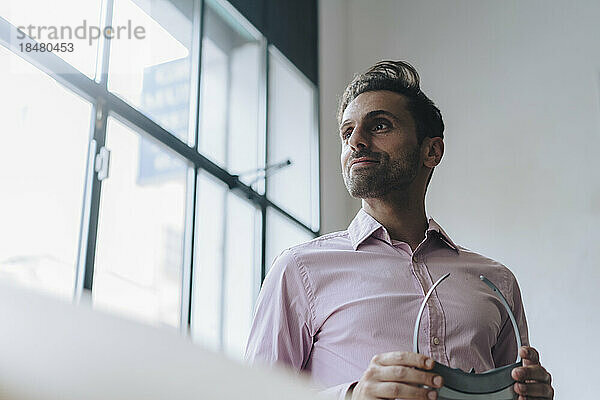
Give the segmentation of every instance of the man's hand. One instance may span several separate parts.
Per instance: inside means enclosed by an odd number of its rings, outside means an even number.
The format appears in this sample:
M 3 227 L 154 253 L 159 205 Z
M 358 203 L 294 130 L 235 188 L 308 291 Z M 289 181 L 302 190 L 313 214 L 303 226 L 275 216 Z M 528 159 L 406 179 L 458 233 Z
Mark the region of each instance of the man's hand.
M 376 355 L 372 359 L 368 367 L 352 392 L 352 400 L 389 399 L 410 399 L 433 400 L 437 398 L 437 392 L 434 388 L 440 388 L 443 384 L 442 377 L 434 373 L 423 371 L 433 368 L 434 360 L 421 354 L 406 352 L 390 352 Z M 429 390 L 422 386 L 429 386 Z
M 540 365 L 539 358 L 539 353 L 533 347 L 523 346 L 519 350 L 519 354 L 523 361 L 523 366 L 512 370 L 512 377 L 518 382 L 514 384 L 514 391 L 519 395 L 518 400 L 532 399 L 536 398 L 545 399 L 553 399 L 554 395 L 554 391 L 551 385 L 551 375 Z

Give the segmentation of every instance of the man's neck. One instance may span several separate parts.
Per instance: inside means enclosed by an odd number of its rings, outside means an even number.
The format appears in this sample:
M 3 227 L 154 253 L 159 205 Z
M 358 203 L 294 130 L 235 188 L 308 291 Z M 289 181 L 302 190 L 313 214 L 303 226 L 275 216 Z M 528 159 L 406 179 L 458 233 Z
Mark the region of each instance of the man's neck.
M 371 198 L 362 200 L 362 206 L 365 211 L 385 227 L 392 239 L 406 242 L 411 248 L 414 251 L 424 238 L 428 223 L 425 211 L 424 196 L 411 196 L 410 193 L 402 192 L 404 193 L 392 193 L 380 198 Z

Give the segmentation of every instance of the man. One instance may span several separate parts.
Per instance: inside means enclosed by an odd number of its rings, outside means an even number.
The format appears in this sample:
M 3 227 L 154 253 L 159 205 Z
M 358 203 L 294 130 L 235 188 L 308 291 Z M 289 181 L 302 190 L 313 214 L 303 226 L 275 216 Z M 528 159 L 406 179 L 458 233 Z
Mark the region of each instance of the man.
M 281 364 L 310 375 L 313 380 L 341 399 L 437 399 L 435 389 L 443 385 L 442 378 L 430 372 L 434 360 L 451 367 L 479 373 L 514 362 L 518 350 L 525 366 L 512 370 L 518 399 L 553 398 L 550 374 L 540 365 L 538 351 L 526 345 L 518 349 L 508 314 L 498 299 L 478 277 L 482 274 L 495 283 L 507 299 L 519 325 L 522 343 L 528 345 L 527 326 L 518 285 L 512 273 L 501 264 L 456 244 L 433 219 L 426 219 L 425 192 L 434 169 L 441 161 L 444 151 L 442 116 L 436 106 L 419 88 L 419 76 L 412 66 L 404 62 L 382 61 L 354 79 L 345 90 L 338 115 L 342 145 L 341 162 L 345 185 L 352 196 L 362 199 L 362 207 L 346 231 L 331 233 L 284 251 L 273 264 L 260 293 L 246 352 L 247 360 Z M 452 274 L 435 292 L 428 302 L 421 325 L 420 354 L 411 352 L 413 326 L 424 295 L 436 280 L 447 272 Z

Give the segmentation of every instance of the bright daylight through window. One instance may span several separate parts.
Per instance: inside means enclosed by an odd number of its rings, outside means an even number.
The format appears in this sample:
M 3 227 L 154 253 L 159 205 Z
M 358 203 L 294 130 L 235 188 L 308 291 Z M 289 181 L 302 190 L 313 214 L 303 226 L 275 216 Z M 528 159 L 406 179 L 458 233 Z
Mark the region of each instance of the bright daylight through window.
M 5 133 L 0 136 L 0 178 L 3 193 L 0 211 L 0 281 L 21 286 L 85 304 L 139 322 L 178 331 L 202 345 L 237 358 L 242 357 L 261 283 L 274 258 L 285 248 L 319 235 L 317 87 L 273 43 L 226 0 L 58 0 L 51 2 L 8 0 L 0 3 L 0 112 Z

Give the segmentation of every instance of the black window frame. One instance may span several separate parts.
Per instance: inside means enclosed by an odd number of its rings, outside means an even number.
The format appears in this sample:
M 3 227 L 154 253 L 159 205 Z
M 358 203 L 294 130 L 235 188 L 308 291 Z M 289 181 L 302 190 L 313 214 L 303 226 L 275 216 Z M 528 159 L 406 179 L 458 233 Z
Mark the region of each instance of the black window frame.
M 193 28 L 192 75 L 191 82 L 195 90 L 190 112 L 194 114 L 194 145 L 190 146 L 136 108 L 107 89 L 110 47 L 102 40 L 99 47 L 96 78 L 90 78 L 52 52 L 21 52 L 12 39 L 20 32 L 16 27 L 0 16 L 0 44 L 39 69 L 64 87 L 92 103 L 83 208 L 81 221 L 74 300 L 79 302 L 82 297 L 92 297 L 95 255 L 102 185 L 94 166 L 100 150 L 105 145 L 107 118 L 112 115 L 141 134 L 149 136 L 193 165 L 193 179 L 189 179 L 187 198 L 186 232 L 184 242 L 181 320 L 180 326 L 183 334 L 190 333 L 194 264 L 195 237 L 197 233 L 196 218 L 198 174 L 201 169 L 228 186 L 228 190 L 255 206 L 261 212 L 260 243 L 260 280 L 264 279 L 267 268 L 266 252 L 267 234 L 267 208 L 270 208 L 314 237 L 321 235 L 319 223 L 305 224 L 286 211 L 284 207 L 269 200 L 265 181 L 265 195 L 241 182 L 239 178 L 202 155 L 198 150 L 200 107 L 201 61 L 205 0 L 194 0 Z M 264 146 L 265 166 L 268 150 L 268 113 L 269 59 L 270 49 L 277 48 L 264 32 L 258 29 L 263 36 L 264 74 L 265 96 L 264 103 Z M 317 131 L 315 139 L 316 169 L 315 183 L 317 194 L 313 207 L 317 208 L 317 221 L 320 221 L 319 158 L 319 86 L 295 65 L 298 71 L 306 81 L 312 83 L 315 93 L 315 127 Z M 112 21 L 114 0 L 104 0 L 103 5 L 103 26 L 110 26 Z M 36 44 L 36 40 L 26 37 L 20 43 Z M 251 24 L 240 14 L 232 16 L 236 19 L 244 18 L 243 24 Z M 233 7 L 223 0 L 217 0 L 225 4 Z M 286 53 L 278 49 L 286 58 Z

